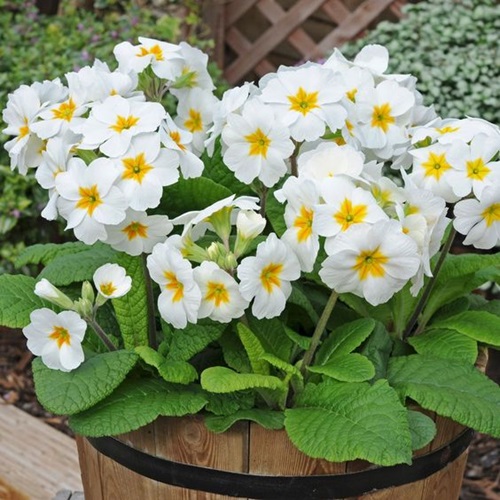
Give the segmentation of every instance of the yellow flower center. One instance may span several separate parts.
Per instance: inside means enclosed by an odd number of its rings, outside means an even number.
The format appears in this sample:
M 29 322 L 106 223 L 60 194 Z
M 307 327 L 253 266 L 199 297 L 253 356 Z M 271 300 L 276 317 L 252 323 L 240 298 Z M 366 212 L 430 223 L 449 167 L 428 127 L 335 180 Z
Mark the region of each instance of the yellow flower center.
M 467 161 L 466 163 L 467 173 L 467 177 L 476 180 L 480 180 L 480 181 L 484 180 L 491 171 L 484 163 L 483 158 L 476 158 L 478 159 Z
M 163 52 L 159 45 L 157 44 L 156 44 L 149 48 L 149 49 L 143 46 L 141 46 L 138 54 L 136 55 L 139 57 L 143 57 L 149 55 L 153 55 L 156 60 L 159 61 L 163 61 L 164 59 Z
M 117 289 L 112 282 L 108 282 L 100 284 L 99 288 L 103 295 L 108 296 L 113 294 Z
M 61 326 L 54 326 L 53 331 L 49 334 L 49 338 L 56 341 L 57 345 L 59 349 L 65 344 L 70 345 L 71 343 L 71 337 L 69 331 L 65 328 Z
M 58 119 L 70 122 L 76 109 L 76 105 L 71 97 L 69 100 L 63 103 L 57 108 L 52 110 L 52 112 L 54 119 Z
M 131 128 L 136 125 L 140 118 L 132 115 L 125 117 L 118 114 L 115 124 L 108 127 L 116 132 L 121 133 L 125 130 L 129 130 Z
M 297 228 L 297 239 L 299 243 L 301 243 L 307 240 L 311 237 L 312 233 L 312 227 L 314 214 L 313 210 L 306 207 L 302 206 L 299 214 L 295 219 L 293 226 Z
M 355 97 L 358 91 L 358 89 L 356 88 L 354 88 L 349 91 L 346 92 L 346 96 L 350 101 L 355 102 Z
M 264 134 L 260 128 L 257 128 L 254 133 L 244 136 L 245 140 L 249 143 L 249 156 L 256 156 L 260 155 L 266 158 L 268 149 L 271 143 L 271 139 L 270 139 Z
M 388 131 L 390 125 L 395 123 L 395 118 L 391 114 L 392 109 L 390 103 L 385 103 L 381 105 L 375 105 L 372 114 L 371 127 L 378 127 L 382 129 L 384 133 Z
M 192 108 L 189 111 L 189 117 L 184 123 L 184 127 L 192 133 L 199 132 L 203 130 L 203 125 L 202 120 L 201 113 Z
M 340 207 L 340 210 L 333 216 L 337 223 L 341 225 L 341 230 L 346 231 L 352 224 L 361 223 L 364 221 L 368 213 L 368 209 L 367 205 L 362 204 L 358 205 L 353 205 L 350 199 L 345 198 Z
M 130 241 L 138 237 L 143 238 L 147 238 L 147 233 L 148 227 L 139 222 L 135 221 L 129 224 L 124 228 L 121 231 L 126 234 L 129 241 Z
M 177 302 L 181 300 L 184 296 L 184 285 L 177 279 L 176 275 L 172 272 L 166 271 L 168 272 L 164 272 L 164 275 L 167 280 L 167 284 L 165 285 L 166 289 L 171 291 L 175 293 L 172 298 L 172 302 Z
M 451 168 L 450 164 L 447 161 L 444 153 L 440 154 L 430 152 L 429 155 L 428 160 L 421 165 L 425 171 L 425 177 L 433 177 L 439 181 L 442 176 L 445 172 Z
M 444 135 L 445 134 L 454 132 L 459 130 L 459 127 L 446 126 L 441 128 L 436 128 L 436 131 L 440 134 Z
M 319 107 L 318 102 L 318 97 L 319 91 L 309 93 L 300 86 L 296 94 L 292 96 L 287 96 L 290 103 L 290 110 L 298 112 L 305 116 L 314 109 Z
M 388 205 L 390 205 L 391 201 L 392 194 L 390 190 L 384 190 L 379 187 L 379 186 L 376 186 L 372 187 L 371 191 L 374 197 L 380 205 L 384 207 Z
M 263 287 L 268 293 L 272 293 L 274 287 L 280 287 L 281 284 L 280 275 L 283 270 L 283 264 L 277 263 L 271 263 L 262 269 L 260 277 L 261 282 Z
M 389 259 L 377 247 L 376 249 L 363 251 L 356 258 L 356 262 L 352 269 L 358 272 L 358 276 L 361 281 L 365 280 L 369 277 L 380 278 L 385 276 L 385 270 L 383 265 L 387 263 Z
M 418 214 L 420 213 L 420 209 L 417 206 L 409 204 L 405 207 L 405 215 L 407 216 L 411 215 Z
M 76 207 L 87 211 L 88 215 L 92 216 L 94 211 L 97 207 L 103 203 L 98 190 L 97 185 L 93 185 L 90 187 L 80 187 L 79 190 L 80 199 L 76 202 Z
M 22 139 L 24 137 L 29 134 L 28 118 L 26 116 L 23 121 L 24 121 L 24 125 L 19 128 L 19 131 L 18 140 Z
M 482 216 L 484 219 L 486 223 L 487 227 L 489 227 L 495 222 L 496 222 L 500 221 L 500 203 L 494 203 L 488 207 L 482 212 Z
M 186 151 L 186 147 L 182 144 L 181 139 L 180 133 L 177 131 L 173 131 L 168 134 L 175 143 L 182 151 Z
M 223 283 L 209 282 L 207 284 L 207 292 L 205 296 L 205 300 L 209 301 L 213 301 L 216 307 L 220 307 L 221 304 L 227 304 L 230 300 L 230 296 L 228 291 L 226 287 Z
M 140 152 L 134 159 L 133 157 L 122 159 L 122 163 L 124 167 L 124 170 L 122 174 L 122 179 L 134 180 L 140 184 L 141 184 L 144 178 L 149 171 L 153 169 L 153 167 L 146 163 L 145 154 Z

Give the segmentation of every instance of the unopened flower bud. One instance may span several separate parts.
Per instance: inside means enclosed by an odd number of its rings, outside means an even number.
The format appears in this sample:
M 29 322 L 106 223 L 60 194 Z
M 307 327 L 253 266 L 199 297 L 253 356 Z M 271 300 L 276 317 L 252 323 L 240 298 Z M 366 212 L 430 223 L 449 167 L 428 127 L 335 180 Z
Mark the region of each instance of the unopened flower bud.
M 93 312 L 93 303 L 86 299 L 82 298 L 79 299 L 79 300 L 74 303 L 74 310 L 84 318 L 87 318 L 92 316 Z
M 44 278 L 36 283 L 34 293 L 39 297 L 59 306 L 64 309 L 70 309 L 70 310 L 74 308 L 74 304 L 72 300 L 57 288 L 48 281 L 48 280 Z
M 241 210 L 238 214 L 236 224 L 238 236 L 244 239 L 253 239 L 257 237 L 264 229 L 266 225 L 266 219 L 256 212 L 249 210 Z
M 92 286 L 89 281 L 84 281 L 82 285 L 81 295 L 83 299 L 87 300 L 93 303 L 95 299 L 95 295 L 94 290 Z

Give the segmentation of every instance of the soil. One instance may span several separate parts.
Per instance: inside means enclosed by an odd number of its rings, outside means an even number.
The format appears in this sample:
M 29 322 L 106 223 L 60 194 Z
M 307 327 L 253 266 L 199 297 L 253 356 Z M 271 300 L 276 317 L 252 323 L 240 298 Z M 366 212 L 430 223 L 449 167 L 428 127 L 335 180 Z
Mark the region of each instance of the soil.
M 19 330 L 11 330 L 0 327 L 0 404 L 12 404 L 72 437 L 72 431 L 67 427 L 65 418 L 53 415 L 43 409 L 37 401 L 34 391 L 31 369 L 32 354 L 26 349 L 25 338 Z M 500 500 L 500 441 L 484 435 L 477 434 L 470 448 L 468 460 L 460 500 Z M 489 376 L 500 383 L 500 351 L 495 351 L 491 357 L 488 367 Z

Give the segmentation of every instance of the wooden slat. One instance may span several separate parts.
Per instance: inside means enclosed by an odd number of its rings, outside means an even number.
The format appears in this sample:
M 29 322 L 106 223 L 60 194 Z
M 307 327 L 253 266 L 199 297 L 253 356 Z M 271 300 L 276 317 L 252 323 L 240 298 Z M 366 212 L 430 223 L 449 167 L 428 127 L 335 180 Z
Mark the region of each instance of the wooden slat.
M 11 496 L 12 499 L 52 500 L 58 491 L 66 489 L 73 491 L 79 491 L 83 490 L 80 474 L 76 444 L 74 440 L 37 419 L 10 405 L 0 404 L 0 483 L 4 489 L 8 487 L 18 491 L 18 496 Z
M 315 52 L 308 57 L 321 57 L 330 52 L 332 49 L 353 38 L 363 30 L 389 6 L 395 1 L 393 0 L 366 0 L 363 4 L 358 7 L 350 16 L 329 35 L 322 40 L 317 46 Z
M 221 70 L 224 66 L 224 34 L 225 30 L 224 19 L 225 5 L 219 0 L 208 0 L 203 10 L 203 20 L 206 25 L 210 27 L 211 33 L 215 43 L 213 54 L 213 58 Z
M 406 5 L 406 1 L 404 0 L 395 0 L 393 4 L 390 7 L 390 11 L 396 16 L 400 19 L 404 17 L 404 15 L 402 11 L 402 7 Z
M 234 0 L 228 2 L 226 6 L 225 17 L 225 22 L 227 26 L 231 26 L 256 4 L 259 0 Z
M 77 435 L 76 442 L 77 440 L 79 460 L 81 466 L 83 487 L 86 495 L 86 500 L 105 500 L 103 496 L 100 472 L 99 457 L 97 450 L 91 446 L 85 438 L 79 437 Z
M 334 21 L 339 25 L 347 19 L 351 14 L 351 13 L 340 0 L 329 0 L 322 6 L 322 10 Z
M 281 42 L 324 3 L 324 0 L 301 0 L 292 7 L 282 19 L 268 30 L 254 43 L 250 52 L 244 57 L 240 57 L 229 66 L 225 72 L 226 79 L 231 83 L 239 81 L 246 73 L 252 69 L 277 45 Z

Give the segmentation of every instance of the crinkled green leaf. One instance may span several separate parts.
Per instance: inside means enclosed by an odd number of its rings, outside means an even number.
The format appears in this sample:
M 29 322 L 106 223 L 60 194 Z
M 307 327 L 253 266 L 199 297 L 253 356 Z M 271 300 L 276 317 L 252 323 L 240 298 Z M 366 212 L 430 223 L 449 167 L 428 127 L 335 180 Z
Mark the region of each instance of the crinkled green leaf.
M 292 287 L 292 291 L 287 301 L 288 304 L 292 304 L 294 306 L 298 306 L 306 312 L 312 322 L 315 324 L 319 321 L 319 316 L 306 294 L 296 282 Z
M 388 378 L 391 385 L 400 393 L 401 397 L 409 397 L 416 401 L 423 408 L 434 411 L 440 415 L 448 417 L 462 424 L 473 428 L 481 432 L 500 437 L 500 387 L 471 365 L 460 362 L 417 354 L 415 355 L 392 358 L 389 363 Z
M 329 358 L 328 362 L 322 365 L 315 365 L 308 368 L 310 372 L 315 373 L 322 374 L 326 376 L 340 381 L 349 382 L 362 382 L 370 380 L 375 376 L 375 369 L 372 362 L 363 355 L 356 353 L 349 354 L 335 354 Z
M 34 290 L 36 282 L 34 278 L 22 275 L 6 275 L 0 275 L 0 325 L 12 328 L 22 328 L 26 326 L 30 323 L 30 314 L 36 309 L 45 307 L 52 308 L 51 305 L 34 294 Z
M 218 341 L 222 349 L 223 357 L 226 364 L 231 368 L 241 373 L 251 373 L 252 371 L 251 365 L 242 343 L 238 336 L 232 331 L 226 331 L 219 339 Z
M 270 370 L 269 364 L 263 358 L 265 351 L 259 340 L 249 328 L 244 323 L 238 323 L 237 329 L 239 337 L 248 356 L 252 368 L 252 372 L 269 376 Z
M 370 305 L 366 300 L 353 294 L 346 293 L 340 295 L 339 298 L 342 302 L 346 304 L 361 316 L 366 318 L 370 318 L 386 324 L 390 321 L 392 314 L 391 308 L 388 303 L 382 304 L 375 306 Z M 335 310 L 332 316 L 335 317 Z
M 95 355 L 87 359 L 76 369 L 70 372 L 66 372 L 50 369 L 43 364 L 40 358 L 33 360 L 33 375 L 37 397 L 40 402 L 47 410 L 60 415 L 70 415 L 86 410 L 105 398 L 117 388 L 136 364 L 138 357 L 134 352 L 120 350 Z
M 15 260 L 16 269 L 28 264 L 41 264 L 46 265 L 51 262 L 54 258 L 64 255 L 77 253 L 88 250 L 90 247 L 81 242 L 67 242 L 65 243 L 57 243 L 38 244 L 30 246 L 23 250 Z
M 438 329 L 433 329 L 421 335 L 408 338 L 409 342 L 419 354 L 426 354 L 440 358 L 462 361 L 474 365 L 478 355 L 477 342 L 474 340 L 454 330 Z
M 136 379 L 126 381 L 121 385 L 109 396 L 88 410 L 70 417 L 69 425 L 78 434 L 91 437 L 95 437 L 115 435 L 135 430 L 153 421 L 159 416 L 182 416 L 199 412 L 207 402 L 200 392 L 190 391 L 185 388 L 178 389 L 160 380 L 154 379 Z
M 205 407 L 206 410 L 216 415 L 230 415 L 242 409 L 246 410 L 251 408 L 254 406 L 255 398 L 253 391 L 249 390 L 247 391 L 242 391 L 231 393 L 219 394 L 206 391 L 205 390 L 204 395 L 208 401 L 207 405 Z
M 285 326 L 285 332 L 286 334 L 290 339 L 295 344 L 300 348 L 305 351 L 308 349 L 311 343 L 311 339 L 310 337 L 306 337 L 299 334 L 290 328 Z
M 251 316 L 248 316 L 249 326 L 253 333 L 257 336 L 265 351 L 272 354 L 284 360 L 289 360 L 294 347 L 294 343 L 290 339 L 286 333 L 284 323 L 278 318 L 258 320 Z
M 418 411 L 408 410 L 408 417 L 413 450 L 418 450 L 422 448 L 432 441 L 436 434 L 436 426 L 433 420 L 426 415 Z
M 352 322 L 344 324 L 331 332 L 323 342 L 316 356 L 316 365 L 324 364 L 331 356 L 335 355 L 348 354 L 361 345 L 368 337 L 374 329 L 376 323 L 373 319 L 363 318 Z
M 116 263 L 118 254 L 109 245 L 97 244 L 84 251 L 79 252 L 75 254 L 67 254 L 55 257 L 43 270 L 40 274 L 38 278 L 45 278 L 51 283 L 56 286 L 61 286 L 68 285 L 75 282 L 81 282 L 87 280 L 91 280 L 96 269 L 105 264 L 110 263 Z
M 266 361 L 271 365 L 280 370 L 281 370 L 290 375 L 293 375 L 301 379 L 303 378 L 302 374 L 299 369 L 295 366 L 282 360 L 274 355 L 267 353 L 263 353 L 262 359 Z
M 240 410 L 230 415 L 222 416 L 209 415 L 205 417 L 205 423 L 208 429 L 213 432 L 218 433 L 224 432 L 228 429 L 235 423 L 242 420 L 249 420 L 257 423 L 267 429 L 275 430 L 282 429 L 284 425 L 284 416 L 283 412 L 263 409 L 248 409 L 246 410 Z
M 148 312 L 146 288 L 143 265 L 141 257 L 135 257 L 122 253 L 117 257 L 117 263 L 125 269 L 128 276 L 132 277 L 132 286 L 130 290 L 127 294 L 120 298 L 112 299 L 113 306 L 124 343 L 125 349 L 133 349 L 138 346 L 148 345 Z
M 470 307 L 469 297 L 461 297 L 452 302 L 447 304 L 439 309 L 433 316 L 431 321 L 434 322 L 440 321 L 465 311 L 469 309 Z
M 500 317 L 486 311 L 466 311 L 443 320 L 432 323 L 428 328 L 437 329 L 442 329 L 444 328 L 454 330 L 475 340 L 496 347 L 500 347 Z
M 375 384 L 330 382 L 317 385 L 309 384 L 298 399 L 296 408 L 285 410 L 285 427 L 289 437 L 298 449 L 313 458 L 323 458 L 330 461 L 339 462 L 358 459 L 364 459 L 379 465 L 391 465 L 399 463 L 411 463 L 411 439 L 406 408 L 402 406 L 396 393 L 385 380 L 379 380 Z
M 273 191 L 269 191 L 267 195 L 266 204 L 266 215 L 275 233 L 280 237 L 283 235 L 287 228 L 284 218 L 285 204 L 280 203 L 275 197 Z
M 202 388 L 210 392 L 219 393 L 227 393 L 254 388 L 260 388 L 284 390 L 285 386 L 279 378 L 270 375 L 252 374 L 241 374 L 225 367 L 211 367 L 204 370 L 201 375 L 201 384 Z
M 375 380 L 382 379 L 386 377 L 387 366 L 394 344 L 386 329 L 382 323 L 376 323 L 375 329 L 369 337 L 360 352 L 372 362 L 375 368 Z

